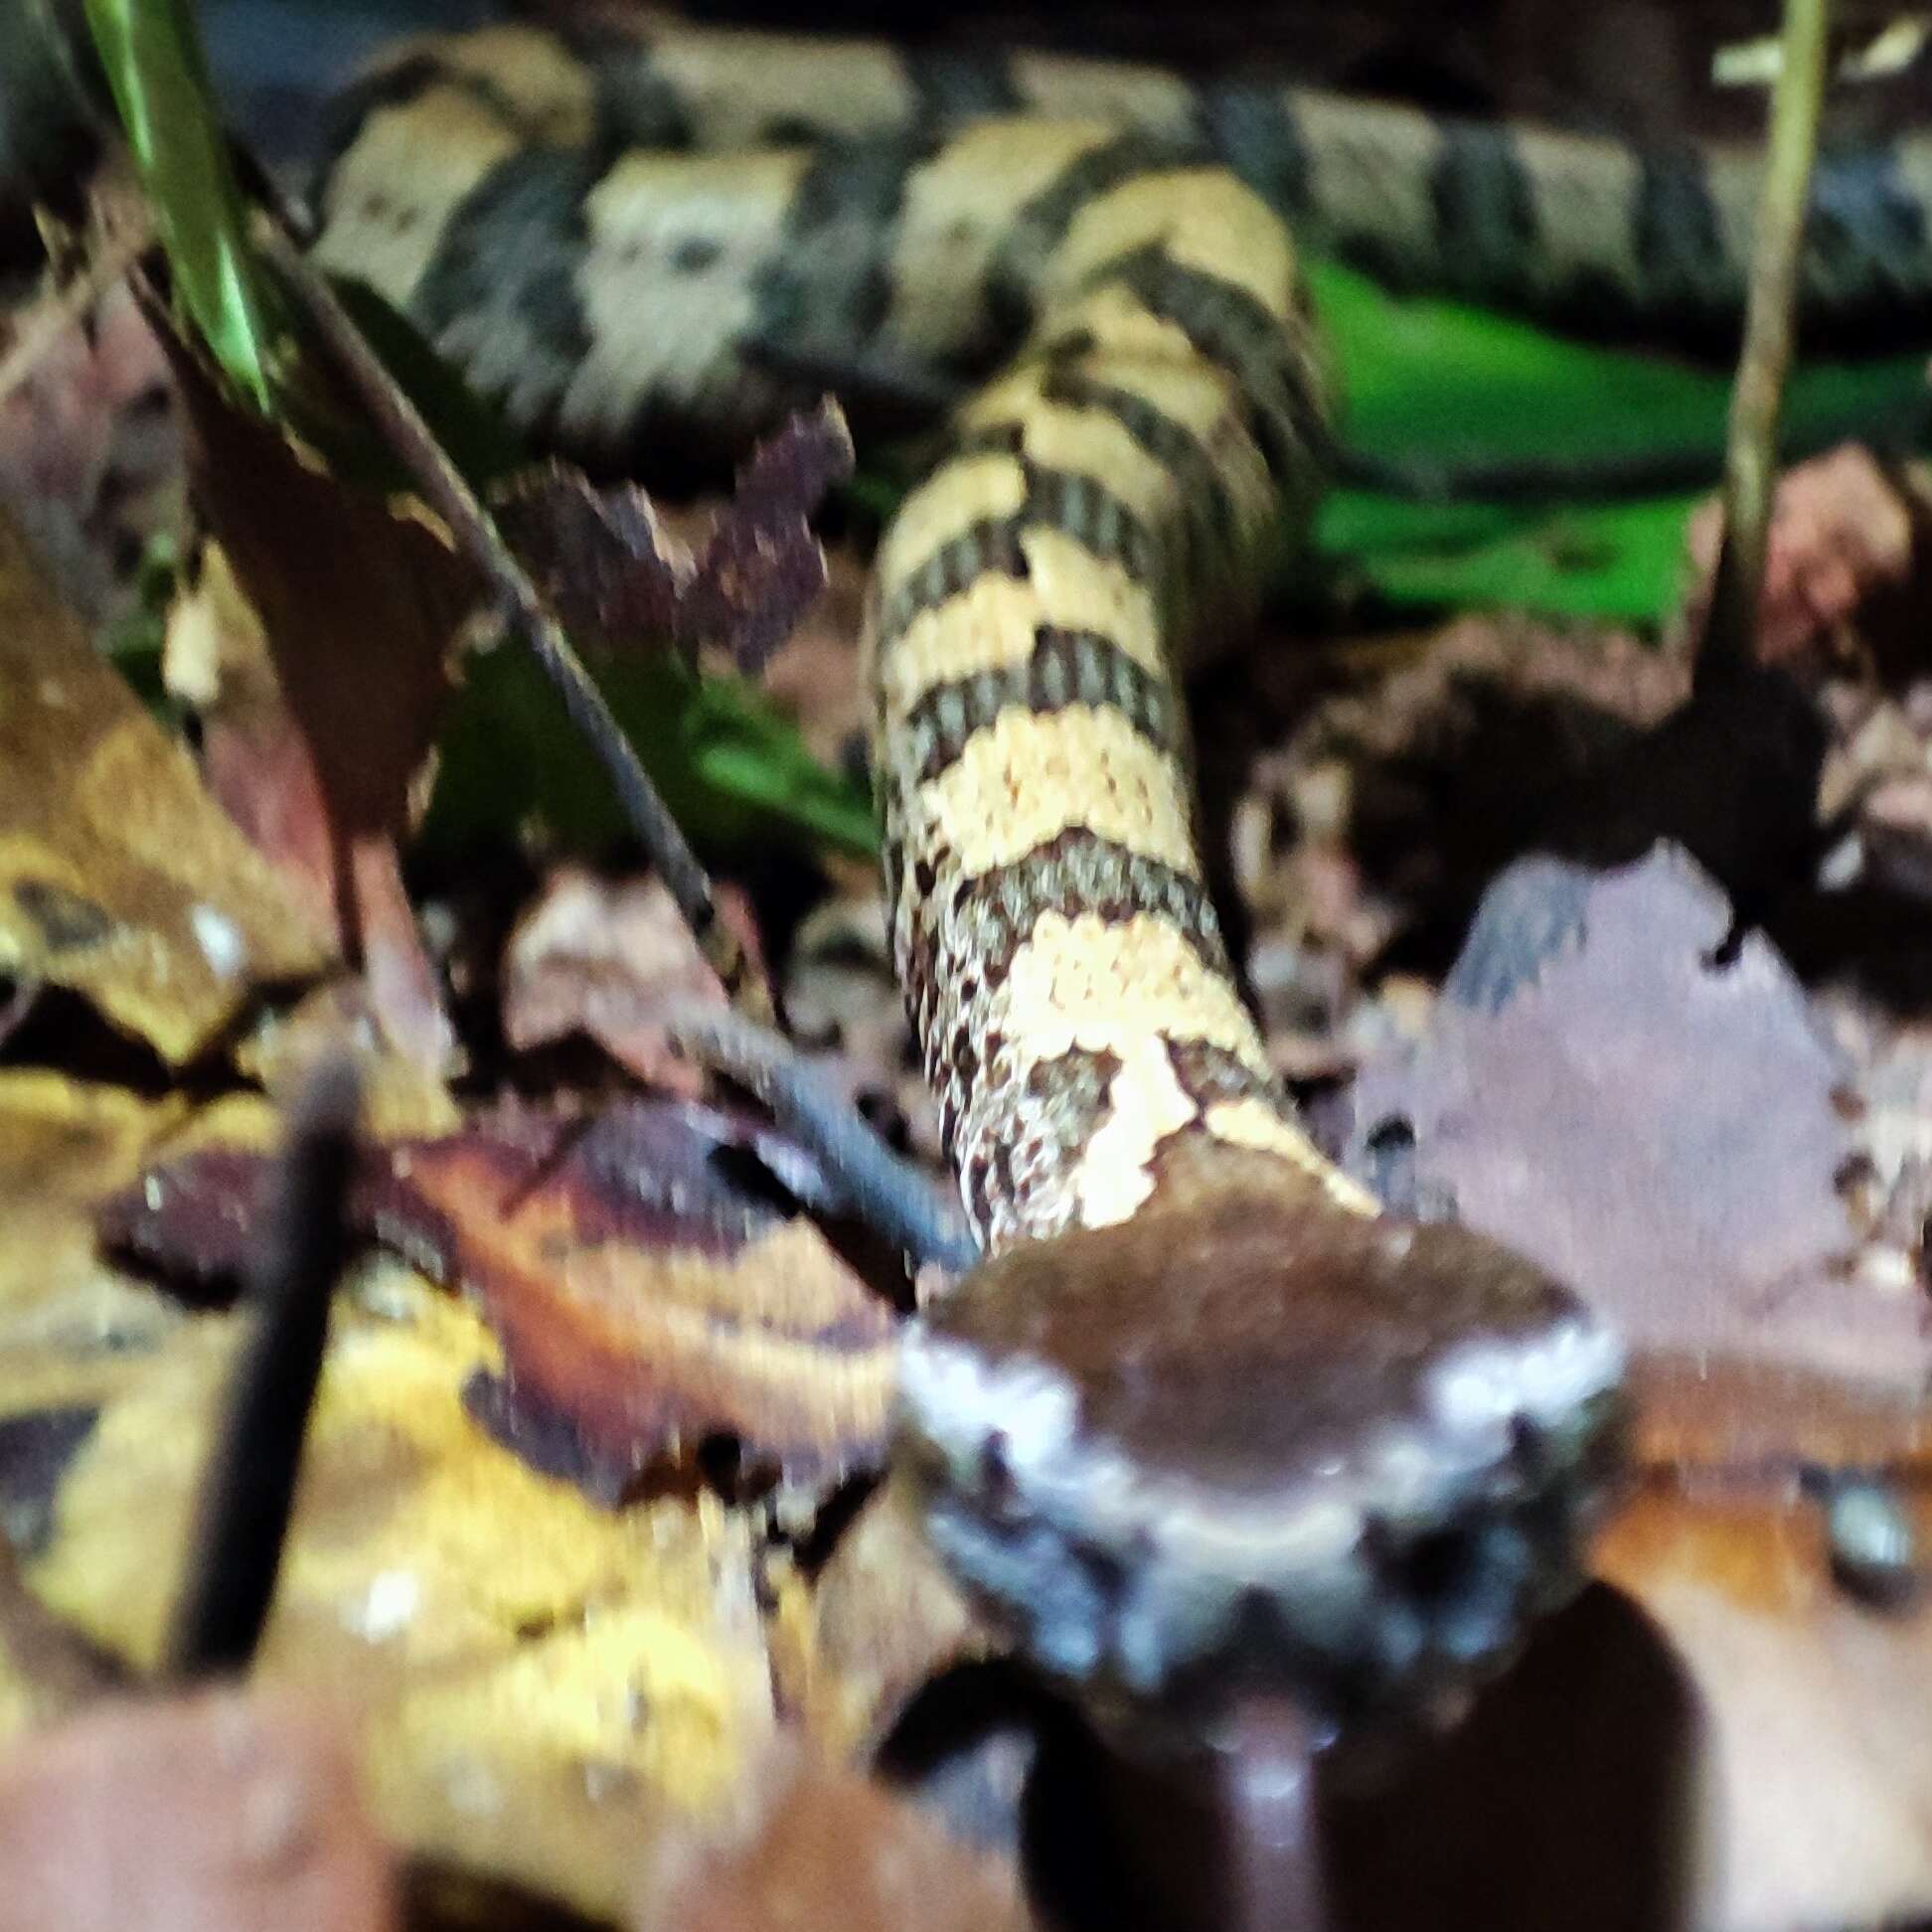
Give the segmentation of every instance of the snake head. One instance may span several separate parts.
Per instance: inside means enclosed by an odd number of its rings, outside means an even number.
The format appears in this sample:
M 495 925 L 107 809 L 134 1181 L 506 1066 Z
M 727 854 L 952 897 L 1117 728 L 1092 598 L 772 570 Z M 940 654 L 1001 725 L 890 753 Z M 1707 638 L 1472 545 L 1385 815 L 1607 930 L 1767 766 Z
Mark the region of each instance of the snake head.
M 982 1264 L 911 1330 L 902 1366 L 899 1448 L 935 1546 L 965 1586 L 1007 1624 L 1032 1661 L 1107 1713 L 1179 1718 L 1192 1735 L 1241 1687 L 1280 1691 L 1335 1726 L 1445 1722 L 1581 1579 L 1581 1549 L 1618 1459 L 1622 1353 L 1611 1331 L 1575 1296 L 1520 1257 L 1463 1228 L 1369 1217 L 1251 1179 L 1153 1202 L 1126 1223 L 1020 1243 Z

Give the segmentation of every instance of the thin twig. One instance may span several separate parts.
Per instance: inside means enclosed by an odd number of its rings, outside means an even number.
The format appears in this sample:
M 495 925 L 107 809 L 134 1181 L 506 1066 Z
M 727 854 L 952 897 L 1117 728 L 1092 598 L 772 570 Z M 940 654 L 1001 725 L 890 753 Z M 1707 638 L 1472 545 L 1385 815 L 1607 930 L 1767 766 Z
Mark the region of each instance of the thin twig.
M 178 1679 L 245 1668 L 268 1614 L 287 1530 L 300 1459 L 326 1343 L 331 1294 L 353 1250 L 348 1201 L 354 1158 L 360 1083 L 349 1060 L 325 1062 L 298 1096 L 277 1179 L 277 1194 L 258 1247 L 245 1304 L 255 1323 L 237 1365 L 203 1490 L 191 1564 L 167 1652 L 167 1671 Z
M 1796 291 L 1827 72 L 1829 0 L 1786 0 L 1782 38 L 1782 65 L 1773 99 L 1765 176 L 1756 222 L 1743 344 L 1731 400 L 1723 488 L 1724 532 L 1713 585 L 1710 616 L 1697 661 L 1699 683 L 1750 663 L 1754 657 L 1776 467 L 1776 441 L 1784 385 L 1792 358 Z
M 667 1038 L 683 1052 L 749 1091 L 793 1137 L 819 1160 L 855 1214 L 919 1263 L 935 1263 L 961 1273 L 979 1260 L 978 1245 L 958 1207 L 918 1168 L 895 1153 L 849 1100 L 809 1065 L 783 1036 L 721 1008 L 678 1003 L 661 1018 Z
M 734 1002 L 759 1021 L 774 1013 L 769 986 L 729 925 L 719 917 L 710 880 L 566 636 L 472 489 L 450 460 L 408 398 L 400 390 L 332 290 L 274 220 L 261 224 L 262 247 L 355 391 L 378 432 L 509 612 L 517 628 L 611 779 L 627 822 L 665 882 L 702 951 Z

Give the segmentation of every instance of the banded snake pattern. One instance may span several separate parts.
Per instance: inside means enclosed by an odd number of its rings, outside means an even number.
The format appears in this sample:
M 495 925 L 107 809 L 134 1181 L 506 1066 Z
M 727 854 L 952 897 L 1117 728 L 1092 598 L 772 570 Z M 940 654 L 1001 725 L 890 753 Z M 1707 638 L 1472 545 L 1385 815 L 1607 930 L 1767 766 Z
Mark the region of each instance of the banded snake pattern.
M 1200 865 L 1180 672 L 1189 652 L 1244 621 L 1271 551 L 1302 529 L 1322 487 L 1331 383 L 1302 288 L 1292 228 L 1450 286 L 1560 311 L 1604 302 L 1695 320 L 1735 312 L 1753 169 L 1741 159 L 1667 164 L 1573 137 L 1448 126 L 1415 112 L 1046 57 L 920 61 L 882 47 L 670 29 L 642 39 L 507 27 L 402 46 L 351 93 L 316 195 L 318 258 L 389 295 L 522 427 L 576 454 L 612 460 L 678 441 L 728 451 L 798 397 L 797 359 L 937 371 L 970 391 L 879 545 L 867 631 L 893 954 L 967 1208 L 990 1257 L 906 1341 L 903 1454 L 939 1549 L 1047 1669 L 1137 1709 L 1221 1697 L 1230 1674 L 1281 1674 L 1337 1717 L 1455 1701 L 1575 1579 L 1578 1542 L 1614 1449 L 1618 1345 L 1564 1289 L 1468 1232 L 1395 1225 L 1308 1140 L 1238 991 Z M 1854 314 L 1932 276 L 1916 207 L 1932 145 L 1890 153 L 1869 217 L 1821 226 L 1808 268 L 1814 305 Z

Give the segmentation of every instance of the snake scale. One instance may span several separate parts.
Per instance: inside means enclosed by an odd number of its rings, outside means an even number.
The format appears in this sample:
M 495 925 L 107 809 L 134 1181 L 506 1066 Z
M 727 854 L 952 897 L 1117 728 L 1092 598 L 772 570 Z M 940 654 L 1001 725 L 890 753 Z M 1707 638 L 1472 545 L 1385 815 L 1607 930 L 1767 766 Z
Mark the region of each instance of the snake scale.
M 1305 523 L 1321 487 L 1328 386 L 1285 214 L 1358 250 L 1391 249 L 1419 273 L 1557 306 L 1600 299 L 1704 313 L 1735 303 L 1747 178 L 1730 164 L 1672 168 L 1594 143 L 1445 127 L 1417 113 L 1042 57 L 922 62 L 881 47 L 669 30 L 648 41 L 508 27 L 403 46 L 353 91 L 317 193 L 319 258 L 374 282 L 524 426 L 580 454 L 627 457 L 682 436 L 729 449 L 797 396 L 783 362 L 801 349 L 941 372 L 973 386 L 879 545 L 868 630 L 894 958 L 967 1208 L 991 1257 L 912 1331 L 903 1371 L 906 1452 L 938 1547 L 1050 1670 L 1131 1702 L 1169 1704 L 1250 1668 L 1280 1674 L 1340 1714 L 1444 1700 L 1497 1663 L 1530 1616 L 1564 1592 L 1613 1429 L 1617 1345 L 1562 1289 L 1467 1232 L 1391 1224 L 1303 1132 L 1239 994 L 1200 867 L 1178 664 L 1252 609 L 1266 555 Z M 1852 225 L 1812 262 L 1821 299 L 1855 308 L 1875 276 L 1932 278 L 1926 242 Z

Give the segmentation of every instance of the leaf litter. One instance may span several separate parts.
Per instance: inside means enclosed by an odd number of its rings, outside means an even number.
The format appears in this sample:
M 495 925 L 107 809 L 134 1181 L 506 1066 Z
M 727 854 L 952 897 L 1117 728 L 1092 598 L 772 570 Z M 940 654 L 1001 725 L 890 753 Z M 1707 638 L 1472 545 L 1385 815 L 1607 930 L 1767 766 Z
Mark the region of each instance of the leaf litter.
M 16 979 L 67 987 L 196 1077 L 157 1095 L 74 1077 L 61 1029 L 32 1004 L 4 1044 L 2 1194 L 41 1254 L 0 1265 L 0 1449 L 39 1521 L 28 1585 L 79 1633 L 141 1666 L 164 1631 L 212 1406 L 241 1324 L 227 1297 L 255 1231 L 270 1091 L 345 1042 L 394 1078 L 372 1126 L 356 1216 L 379 1245 L 344 1288 L 263 1678 L 335 1696 L 380 1830 L 449 1877 L 521 1887 L 601 1916 L 664 1909 L 661 1873 L 698 1870 L 716 1908 L 813 1886 L 828 1843 L 1006 1923 L 1011 1856 L 974 1868 L 866 1779 L 796 1763 L 797 1746 L 864 1761 L 935 1680 L 999 1654 L 909 1536 L 881 1464 L 901 1279 L 845 1238 L 810 1155 L 733 1106 L 651 1031 L 659 1003 L 710 990 L 645 874 L 552 867 L 562 819 L 539 827 L 507 784 L 478 827 L 509 853 L 501 932 L 435 934 L 417 870 L 419 808 L 462 602 L 415 626 L 401 697 L 370 678 L 317 677 L 353 594 L 289 572 L 282 539 L 310 516 L 433 556 L 434 528 L 268 433 L 256 486 L 177 603 L 170 677 L 201 714 L 201 778 L 270 862 L 222 832 L 179 844 L 180 877 L 213 895 L 218 844 L 260 886 L 297 967 L 252 960 L 226 1002 L 88 977 L 77 905 L 47 898 Z M 1652 1677 L 1611 1673 L 1601 1590 L 1528 1664 L 1518 1697 L 1575 1706 L 1565 1761 L 1606 1776 L 1604 1737 L 1686 1685 L 1696 1712 L 1697 1917 L 1747 1927 L 1796 1900 L 1810 1917 L 1864 1924 L 1929 1904 L 1922 1601 L 1850 1591 L 1834 1501 L 1874 1476 L 1924 1549 L 1922 1251 L 1932 1159 L 1925 1034 L 1906 997 L 1916 956 L 1869 911 L 1923 899 L 1929 724 L 1913 642 L 1919 515 L 1911 481 L 1847 454 L 1794 481 L 1774 542 L 1767 653 L 1817 701 L 1826 807 L 1814 825 L 1814 750 L 1757 685 L 1695 705 L 1686 650 L 1488 617 L 1241 676 L 1295 687 L 1218 836 L 1248 907 L 1248 962 L 1277 1058 L 1369 1173 L 1556 1259 L 1615 1307 L 1641 1350 L 1640 1492 L 1604 1540 L 1599 1573 L 1649 1616 Z M 862 714 L 849 637 L 802 650 L 795 623 L 828 571 L 808 519 L 839 461 L 836 432 L 805 420 L 707 522 L 557 474 L 519 499 L 536 574 L 586 632 L 786 675 L 820 751 L 844 750 Z M 936 1154 L 877 936 L 877 893 L 746 866 L 743 906 L 816 1056 L 907 1146 Z M 1375 505 L 1340 503 L 1327 530 L 1391 599 L 1497 595 L 1656 618 L 1683 512 L 1663 503 L 1523 574 L 1507 523 L 1451 556 Z M 732 724 L 707 748 L 741 797 L 852 847 L 865 839 L 821 769 Z M 1406 1795 L 1354 1821 L 1344 1877 L 1429 1871 L 1459 1812 Z M 1731 787 L 1778 819 L 1777 836 L 1698 852 L 1719 885 L 1652 844 L 1721 805 L 1724 732 L 1781 739 Z M 415 989 L 398 1004 L 314 857 L 345 825 Z M 1531 967 L 1500 971 L 1468 932 L 1563 823 L 1568 885 L 1519 892 L 1509 922 Z M 178 942 L 167 891 L 121 906 L 112 850 L 62 834 L 78 899 Z M 1505 1812 L 1512 1694 L 1431 1766 Z M 581 1029 L 656 1096 L 545 1054 Z M 134 702 L 104 672 L 71 709 L 119 724 Z M 444 961 L 497 946 L 497 978 L 439 985 Z M 1401 415 L 1390 373 L 1368 369 L 1358 406 Z M 240 420 L 218 395 L 197 409 L 198 433 L 231 438 Z M 331 934 L 362 970 L 286 1004 L 331 967 Z M 110 1250 L 163 1277 L 159 1291 L 94 1254 L 96 1217 Z M 188 763 L 145 720 L 142 766 Z M 1396 347 L 1454 324 L 1418 304 Z M 244 472 L 224 455 L 204 503 Z

